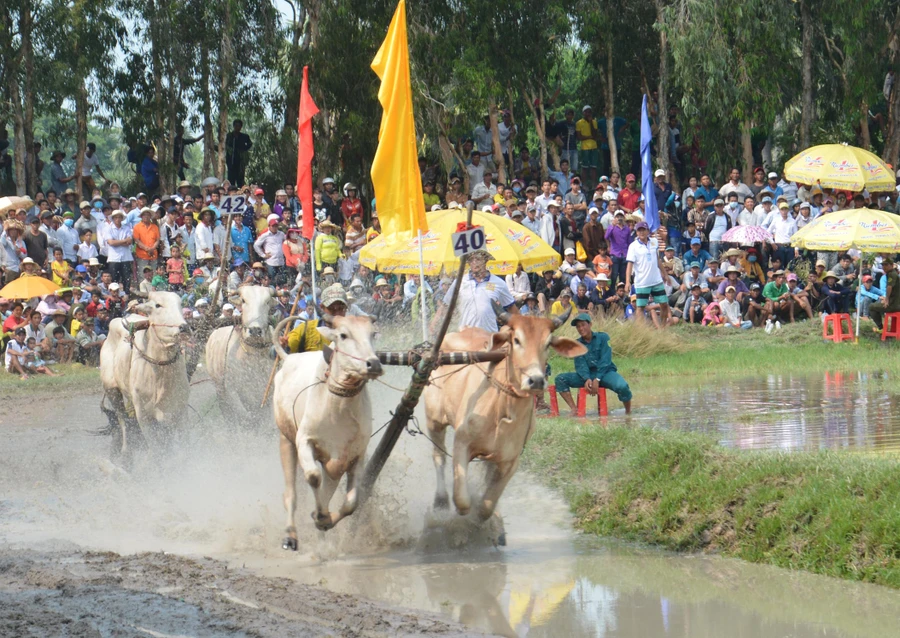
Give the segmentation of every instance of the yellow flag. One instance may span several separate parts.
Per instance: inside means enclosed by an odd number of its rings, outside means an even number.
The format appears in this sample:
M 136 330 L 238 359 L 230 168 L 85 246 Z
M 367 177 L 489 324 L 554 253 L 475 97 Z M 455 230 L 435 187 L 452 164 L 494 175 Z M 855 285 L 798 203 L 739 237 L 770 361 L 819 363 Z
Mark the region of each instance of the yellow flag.
M 384 110 L 379 133 L 379 141 L 371 171 L 371 175 L 375 191 L 377 209 L 382 228 L 386 235 L 406 231 L 426 233 L 428 229 L 418 159 L 409 66 L 405 0 L 400 0 L 385 39 L 370 66 L 382 82 L 377 96 Z

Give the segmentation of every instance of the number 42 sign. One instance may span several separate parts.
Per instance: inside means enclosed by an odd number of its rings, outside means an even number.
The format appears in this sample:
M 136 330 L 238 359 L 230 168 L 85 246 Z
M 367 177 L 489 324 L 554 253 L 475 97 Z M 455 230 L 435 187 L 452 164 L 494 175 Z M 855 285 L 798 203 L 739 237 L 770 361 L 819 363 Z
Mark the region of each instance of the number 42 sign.
M 243 215 L 243 214 L 249 206 L 246 196 L 241 195 L 223 196 L 219 205 L 219 209 L 222 215 Z
M 476 227 L 465 231 L 453 233 L 452 240 L 455 256 L 459 257 L 463 255 L 483 249 L 486 243 L 485 233 L 483 227 Z

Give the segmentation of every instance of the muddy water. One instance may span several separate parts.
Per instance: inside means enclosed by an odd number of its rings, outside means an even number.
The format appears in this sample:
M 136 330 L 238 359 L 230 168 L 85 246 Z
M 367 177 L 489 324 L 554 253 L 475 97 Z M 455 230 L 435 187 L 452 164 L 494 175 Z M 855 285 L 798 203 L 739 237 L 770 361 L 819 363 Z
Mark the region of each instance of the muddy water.
M 900 611 L 900 592 L 714 558 L 683 557 L 578 537 L 562 500 L 525 473 L 515 477 L 500 505 L 509 545 L 497 550 L 468 521 L 429 515 L 434 482 L 429 443 L 421 437 L 403 436 L 366 508 L 328 533 L 316 532 L 307 517 L 313 506 L 306 488 L 299 490 L 300 551 L 294 554 L 279 549 L 284 520 L 281 502 L 282 480 L 274 430 L 269 425 L 257 433 L 238 433 L 220 421 L 208 384 L 193 387 L 191 402 L 195 409 L 185 437 L 167 457 L 145 460 L 129 475 L 106 462 L 109 441 L 86 432 L 101 424 L 98 395 L 67 397 L 55 402 L 15 404 L 0 424 L 0 547 L 48 550 L 80 547 L 124 553 L 158 550 L 219 558 L 266 576 L 281 576 L 406 607 L 433 612 L 505 636 L 739 637 L 894 636 Z M 376 426 L 385 421 L 399 393 L 384 386 L 375 386 Z M 394 373 L 387 382 L 399 386 L 404 378 Z
M 764 377 L 719 380 L 705 376 L 693 384 L 687 374 L 679 379 L 634 383 L 635 403 L 641 408 L 635 411 L 634 419 L 642 424 L 703 432 L 715 436 L 723 445 L 745 449 L 815 450 L 824 449 L 887 452 L 900 451 L 900 383 L 884 374 L 828 372 L 816 375 L 771 374 Z M 618 402 L 611 395 L 610 408 L 619 408 Z

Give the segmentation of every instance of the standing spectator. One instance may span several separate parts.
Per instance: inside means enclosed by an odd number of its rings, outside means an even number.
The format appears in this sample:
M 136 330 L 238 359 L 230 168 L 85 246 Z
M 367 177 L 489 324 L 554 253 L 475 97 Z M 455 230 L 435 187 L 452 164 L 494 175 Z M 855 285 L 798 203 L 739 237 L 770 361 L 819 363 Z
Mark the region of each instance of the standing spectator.
M 706 203 L 706 210 L 711 213 L 713 208 L 713 203 L 719 194 L 719 190 L 714 185 L 709 175 L 704 173 L 701 177 L 701 184 L 694 193 L 695 199 L 699 200 L 701 196 Z
M 3 232 L 0 236 L 0 258 L 3 274 L 3 285 L 10 283 L 19 277 L 21 260 L 27 256 L 27 249 L 21 237 L 25 227 L 15 219 L 10 219 L 3 223 Z
M 213 227 L 215 223 L 215 213 L 213 209 L 207 206 L 203 208 L 200 214 L 200 222 L 197 226 L 193 234 L 194 244 L 194 249 L 191 253 L 191 261 L 195 263 L 201 263 L 207 259 L 213 259 L 215 255 L 213 232 Z
M 709 240 L 709 252 L 713 258 L 718 258 L 721 249 L 722 237 L 726 231 L 732 227 L 732 221 L 730 216 L 725 213 L 725 202 L 720 198 L 714 201 L 714 214 L 708 216 L 704 227 L 704 231 Z
M 492 203 L 494 197 L 497 193 L 497 188 L 492 182 L 492 173 L 486 169 L 483 174 L 483 181 L 474 185 L 472 189 L 472 199 L 476 206 L 483 204 L 488 204 Z
M 74 179 L 74 176 L 67 176 L 66 172 L 61 163 L 65 156 L 61 150 L 55 150 L 51 156 L 51 163 L 50 172 L 52 189 L 61 195 L 65 192 L 66 188 L 65 184 Z
M 629 289 L 633 278 L 639 311 L 635 316 L 640 319 L 642 309 L 646 308 L 651 301 L 659 306 L 659 318 L 655 312 L 651 312 L 651 318 L 658 329 L 667 325 L 669 317 L 669 307 L 662 274 L 663 270 L 658 250 L 658 241 L 650 237 L 649 225 L 642 220 L 635 225 L 636 239 L 629 245 L 626 258 L 627 263 L 625 279 L 626 290 Z
M 501 150 L 506 165 L 508 169 L 512 169 L 509 150 L 510 148 L 510 141 L 515 139 L 517 132 L 517 126 L 512 123 L 512 117 L 509 110 L 503 110 L 501 120 L 498 124 L 498 131 Z
M 573 108 L 567 108 L 564 115 L 565 119 L 558 125 L 559 134 L 560 156 L 561 161 L 564 159 L 568 161 L 570 169 L 577 172 L 579 168 L 578 147 L 578 139 L 576 124 L 574 119 L 575 111 Z
M 290 212 L 290 220 L 300 226 L 300 221 L 298 217 L 301 209 L 300 202 L 296 194 L 295 185 L 290 183 L 284 185 L 284 190 L 286 197 L 285 201 L 286 207 Z
M 787 267 L 792 260 L 798 255 L 798 251 L 791 246 L 791 238 L 797 231 L 796 221 L 789 214 L 789 208 L 786 202 L 779 203 L 779 212 L 768 225 L 767 228 L 773 236 L 773 240 L 770 244 L 772 252 L 772 256 L 780 258 L 782 267 Z
M 151 146 L 147 146 L 140 168 L 140 173 L 144 181 L 144 187 L 146 191 L 152 194 L 160 187 L 159 175 L 159 168 L 157 160 L 155 158 L 155 148 Z
M 227 134 L 225 143 L 226 151 L 225 160 L 227 171 L 227 178 L 230 183 L 239 187 L 243 186 L 245 182 L 245 172 L 249 157 L 249 151 L 252 146 L 252 142 L 248 135 L 242 132 L 243 124 L 242 120 L 236 119 L 233 123 L 233 130 Z
M 493 162 L 491 158 L 493 157 L 492 135 L 490 117 L 486 114 L 483 119 L 483 124 L 475 128 L 474 135 L 476 150 L 472 154 L 472 160 L 473 164 L 476 151 L 485 162 L 487 167 L 493 168 Z
M 625 281 L 627 265 L 626 261 L 630 240 L 630 230 L 625 223 L 625 213 L 619 209 L 615 214 L 613 223 L 607 230 L 605 235 L 609 248 L 609 254 L 612 261 L 611 273 L 610 274 L 611 286 L 615 286 L 615 282 Z
M 169 287 L 171 291 L 179 292 L 183 289 L 186 269 L 184 261 L 181 256 L 181 248 L 177 245 L 173 245 L 170 249 L 170 256 L 166 263 L 166 270 Z
M 40 220 L 36 215 L 30 219 L 28 231 L 24 233 L 23 240 L 26 248 L 27 256 L 32 259 L 39 270 L 47 265 L 49 242 L 47 235 L 41 231 L 41 225 Z
M 120 283 L 126 295 L 130 292 L 132 265 L 133 260 L 131 248 L 133 241 L 132 229 L 122 223 L 125 216 L 124 211 L 118 210 L 111 213 L 112 224 L 108 230 L 108 238 L 106 242 L 108 249 L 107 265 L 114 281 Z
M 93 171 L 96 167 L 98 175 L 105 180 L 107 179 L 103 172 L 99 162 L 99 158 L 96 153 L 96 143 L 88 143 L 83 157 L 82 174 L 82 189 L 88 198 L 98 189 L 93 177 Z M 72 160 L 77 158 L 77 152 L 72 156 Z
M 741 174 L 739 168 L 732 168 L 730 175 L 730 180 L 720 189 L 719 194 L 722 198 L 726 198 L 732 193 L 737 193 L 740 200 L 741 199 L 754 195 L 751 189 L 741 181 Z
M 335 268 L 342 251 L 341 240 L 332 233 L 336 227 L 334 223 L 327 219 L 319 223 L 319 233 L 316 237 L 314 242 L 315 252 L 316 272 L 320 272 L 326 267 Z
M 586 259 L 587 263 L 594 263 L 594 259 L 600 252 L 601 248 L 606 247 L 605 232 L 599 221 L 599 210 L 595 207 L 590 209 L 587 221 L 582 228 L 582 242 L 586 255 Z
M 585 105 L 582 110 L 582 117 L 575 125 L 578 139 L 581 143 L 581 150 L 579 160 L 581 168 L 590 188 L 597 183 L 597 169 L 599 165 L 599 142 L 600 138 L 597 122 L 594 118 L 591 106 Z
M 627 215 L 639 209 L 639 203 L 642 196 L 641 192 L 636 189 L 636 178 L 634 174 L 628 173 L 625 179 L 626 185 L 619 193 L 617 197 L 618 206 L 622 208 Z
M 204 137 L 200 136 L 193 138 L 184 138 L 184 126 L 179 123 L 176 127 L 176 134 L 173 143 L 173 163 L 177 170 L 178 177 L 181 181 L 185 179 L 184 169 L 190 168 L 184 159 L 185 147 L 200 141 Z
M 294 276 L 305 272 L 305 265 L 309 260 L 309 256 L 307 246 L 301 235 L 301 229 L 297 228 L 288 228 L 286 235 L 286 239 L 283 245 L 283 251 L 285 259 L 285 266 L 292 270 Z
M 152 221 L 153 213 L 150 208 L 143 208 L 140 213 L 140 222 L 133 227 L 133 238 L 135 245 L 135 255 L 137 259 L 137 273 L 143 273 L 146 268 L 150 268 L 151 272 L 156 268 L 159 256 L 160 232 L 159 226 Z

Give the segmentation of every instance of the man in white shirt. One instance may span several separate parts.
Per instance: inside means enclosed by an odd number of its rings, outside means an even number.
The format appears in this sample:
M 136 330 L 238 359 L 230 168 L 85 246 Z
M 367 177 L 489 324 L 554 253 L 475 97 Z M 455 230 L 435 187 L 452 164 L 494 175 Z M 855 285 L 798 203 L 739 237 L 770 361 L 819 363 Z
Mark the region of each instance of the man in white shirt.
M 739 169 L 733 168 L 730 173 L 730 181 L 723 185 L 719 192 L 719 196 L 725 199 L 733 192 L 737 193 L 741 199 L 748 196 L 753 196 L 753 194 L 749 187 L 741 181 L 741 175 Z
M 131 248 L 133 241 L 132 228 L 123 225 L 125 214 L 118 209 L 111 214 L 112 224 L 108 229 L 106 242 L 108 251 L 107 265 L 114 281 L 120 283 L 126 294 L 130 294 L 130 288 L 133 258 Z
M 102 170 L 99 163 L 99 158 L 96 153 L 96 145 L 93 143 L 88 143 L 83 157 L 82 174 L 82 187 L 86 192 L 91 193 L 98 188 L 93 178 L 93 171 L 95 167 L 99 175 L 105 180 L 107 179 Z M 77 153 L 71 157 L 76 160 Z
M 404 305 L 410 304 L 415 298 L 418 293 L 419 287 L 419 279 L 418 275 L 412 274 L 408 276 L 403 288 Z M 433 294 L 433 290 L 426 280 L 424 286 L 426 291 L 429 295 Z
M 467 173 L 469 174 L 470 192 L 471 196 L 471 192 L 477 185 L 483 181 L 486 166 L 482 162 L 482 157 L 479 151 L 473 151 L 470 156 L 472 162 L 466 166 Z
M 782 266 L 785 269 L 798 253 L 791 246 L 790 238 L 797 232 L 796 221 L 789 214 L 789 207 L 786 202 L 779 203 L 779 214 L 768 224 L 767 229 L 773 236 L 773 241 L 770 245 L 774 256 L 780 257 Z
M 510 167 L 510 158 L 509 154 L 510 140 L 514 140 L 517 134 L 517 126 L 512 123 L 511 114 L 507 109 L 502 112 L 502 119 L 498 126 L 498 131 L 501 149 L 506 165 Z
M 282 246 L 285 240 L 285 234 L 278 229 L 278 225 L 280 221 L 279 215 L 271 214 L 267 217 L 268 226 L 268 230 L 260 235 L 254 243 L 254 249 L 265 261 L 267 268 L 270 277 L 274 278 L 278 270 L 284 266 L 285 260 Z
M 515 273 L 506 276 L 506 283 L 517 304 L 522 304 L 528 295 L 532 292 L 530 281 L 521 264 L 519 264 Z
M 541 187 L 541 194 L 535 198 L 535 202 L 538 212 L 538 219 L 539 219 L 548 212 L 550 203 L 554 201 L 554 197 L 551 193 L 551 184 L 549 180 L 543 180 Z
M 526 205 L 525 216 L 521 223 L 527 228 L 536 234 L 540 236 L 541 222 L 537 218 L 537 207 L 533 204 Z
M 517 312 L 515 301 L 504 280 L 488 272 L 486 268 L 487 261 L 493 258 L 487 250 L 481 250 L 470 254 L 467 262 L 469 273 L 463 277 L 458 298 L 459 319 L 459 329 L 465 326 L 481 328 L 490 333 L 497 332 L 499 328 L 492 302 L 513 313 Z M 456 283 L 455 279 L 448 289 L 442 301 L 441 309 L 435 317 L 438 322 L 442 320 L 443 313 L 447 311 Z
M 471 196 L 474 203 L 478 206 L 485 204 L 493 204 L 493 196 L 497 194 L 497 188 L 492 182 L 492 173 L 485 169 L 483 180 L 473 187 Z
M 654 312 L 650 312 L 651 319 L 659 330 L 667 324 L 669 317 L 668 297 L 665 290 L 662 265 L 658 249 L 658 241 L 650 237 L 650 231 L 647 222 L 641 221 L 635 225 L 636 239 L 629 245 L 626 257 L 627 266 L 625 278 L 626 294 L 630 289 L 632 281 L 634 282 L 638 310 L 635 314 L 636 320 L 642 320 L 644 309 L 652 302 L 659 306 L 659 316 Z

